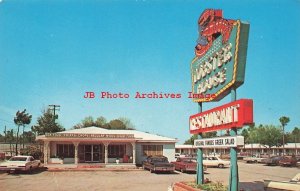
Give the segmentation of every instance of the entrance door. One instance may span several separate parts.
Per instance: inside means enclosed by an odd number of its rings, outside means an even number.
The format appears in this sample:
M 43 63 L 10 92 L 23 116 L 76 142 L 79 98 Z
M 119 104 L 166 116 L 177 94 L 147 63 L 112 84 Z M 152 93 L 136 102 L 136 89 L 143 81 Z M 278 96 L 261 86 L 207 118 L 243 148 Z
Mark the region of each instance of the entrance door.
M 92 145 L 79 145 L 78 154 L 80 163 L 81 162 L 104 162 L 104 149 L 102 144 L 97 144 Z
M 93 145 L 93 149 L 91 150 L 93 150 L 92 161 L 95 162 L 100 162 L 100 145 Z
M 92 162 L 92 145 L 86 145 L 84 146 L 85 148 L 85 162 Z

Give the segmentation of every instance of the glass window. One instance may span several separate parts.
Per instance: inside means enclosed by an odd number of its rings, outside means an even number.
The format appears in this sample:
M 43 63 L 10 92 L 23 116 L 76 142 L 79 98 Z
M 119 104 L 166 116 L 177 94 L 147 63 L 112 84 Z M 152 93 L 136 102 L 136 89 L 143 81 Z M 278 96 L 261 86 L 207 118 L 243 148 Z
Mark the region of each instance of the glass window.
M 163 145 L 143 145 L 143 154 L 146 156 L 152 156 L 159 155 L 163 155 Z
M 126 153 L 126 146 L 125 144 L 121 144 L 119 145 L 109 145 L 108 148 L 108 157 L 111 158 L 123 158 Z
M 63 146 L 62 144 L 58 144 L 57 147 L 57 156 L 59 157 L 63 157 L 63 149 L 64 151 Z
M 27 159 L 27 157 L 13 157 L 8 160 L 10 161 L 26 161 Z
M 57 144 L 57 153 L 56 153 L 58 157 L 63 158 L 74 158 L 75 154 L 74 156 L 74 145 L 72 144 Z
M 74 145 L 70 144 L 68 150 L 69 148 L 69 156 L 72 156 L 70 157 L 75 156 L 74 149 Z

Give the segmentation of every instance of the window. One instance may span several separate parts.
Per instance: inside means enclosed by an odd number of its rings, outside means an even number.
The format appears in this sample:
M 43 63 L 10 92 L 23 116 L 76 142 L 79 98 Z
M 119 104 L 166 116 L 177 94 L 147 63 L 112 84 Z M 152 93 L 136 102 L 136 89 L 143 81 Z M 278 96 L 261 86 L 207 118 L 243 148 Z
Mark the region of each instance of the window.
M 163 146 L 161 145 L 143 145 L 143 154 L 147 156 L 163 155 Z
M 57 144 L 57 152 L 56 152 L 58 157 L 69 158 L 74 158 L 75 154 L 74 156 L 74 145 L 72 144 Z
M 13 157 L 8 160 L 10 161 L 26 161 L 27 159 L 27 157 Z
M 126 153 L 126 145 L 124 144 L 120 144 L 122 145 L 109 145 L 108 148 L 108 158 L 123 158 L 123 157 Z

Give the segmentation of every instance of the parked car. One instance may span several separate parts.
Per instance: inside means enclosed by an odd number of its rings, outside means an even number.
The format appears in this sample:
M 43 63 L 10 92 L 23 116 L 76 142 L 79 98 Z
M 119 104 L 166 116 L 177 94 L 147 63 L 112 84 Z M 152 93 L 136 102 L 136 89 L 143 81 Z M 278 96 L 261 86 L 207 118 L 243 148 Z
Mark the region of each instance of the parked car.
M 299 167 L 300 167 L 300 156 L 298 156 L 300 155 L 296 156 L 297 161 L 296 166 Z
M 143 169 L 147 169 L 150 170 L 151 173 L 156 172 L 174 172 L 175 168 L 174 164 L 170 163 L 169 162 L 167 157 L 163 156 L 148 156 L 144 162 L 143 160 Z
M 254 155 L 249 157 L 244 157 L 243 160 L 244 161 L 247 163 L 263 163 L 261 162 L 265 159 L 264 158 L 258 157 Z
M 31 156 L 16 156 L 12 157 L 7 161 L 0 163 L 0 171 L 12 172 L 21 171 L 26 171 L 30 172 L 34 169 L 35 169 L 39 167 L 41 163 L 40 160 L 36 160 Z
M 286 157 L 282 157 L 284 158 L 280 160 L 279 163 L 280 166 L 296 166 L 297 162 L 297 161 L 296 157 L 292 156 L 284 156 Z
M 203 165 L 207 166 L 208 167 L 215 167 L 224 168 L 226 166 L 230 166 L 230 161 L 223 160 L 218 157 L 214 156 L 210 157 L 210 156 L 206 157 L 203 157 Z
M 267 165 L 279 165 L 279 161 L 283 159 L 283 156 L 273 156 L 262 160 L 262 164 L 263 163 Z
M 186 157 L 182 157 L 180 158 L 176 158 L 178 159 L 174 162 L 170 162 L 175 165 L 175 170 L 183 172 L 196 172 L 197 168 L 197 163 L 195 159 L 196 158 Z M 204 165 L 204 171 L 208 170 L 207 169 L 206 165 L 205 167 Z

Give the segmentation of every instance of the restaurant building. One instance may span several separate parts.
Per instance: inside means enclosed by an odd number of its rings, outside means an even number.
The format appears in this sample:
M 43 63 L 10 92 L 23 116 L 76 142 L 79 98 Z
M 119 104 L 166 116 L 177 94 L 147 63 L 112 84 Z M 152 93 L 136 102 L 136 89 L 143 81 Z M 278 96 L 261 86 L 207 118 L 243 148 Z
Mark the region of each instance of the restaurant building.
M 91 163 L 96 163 L 111 164 L 122 163 L 141 164 L 146 157 L 150 155 L 165 155 L 170 161 L 175 159 L 175 143 L 178 141 L 175 139 L 134 130 L 113 130 L 96 127 L 86 127 L 88 128 L 75 129 L 54 133 L 46 133 L 45 135 L 37 136 L 36 140 L 43 142 L 44 164 L 68 164 Z

